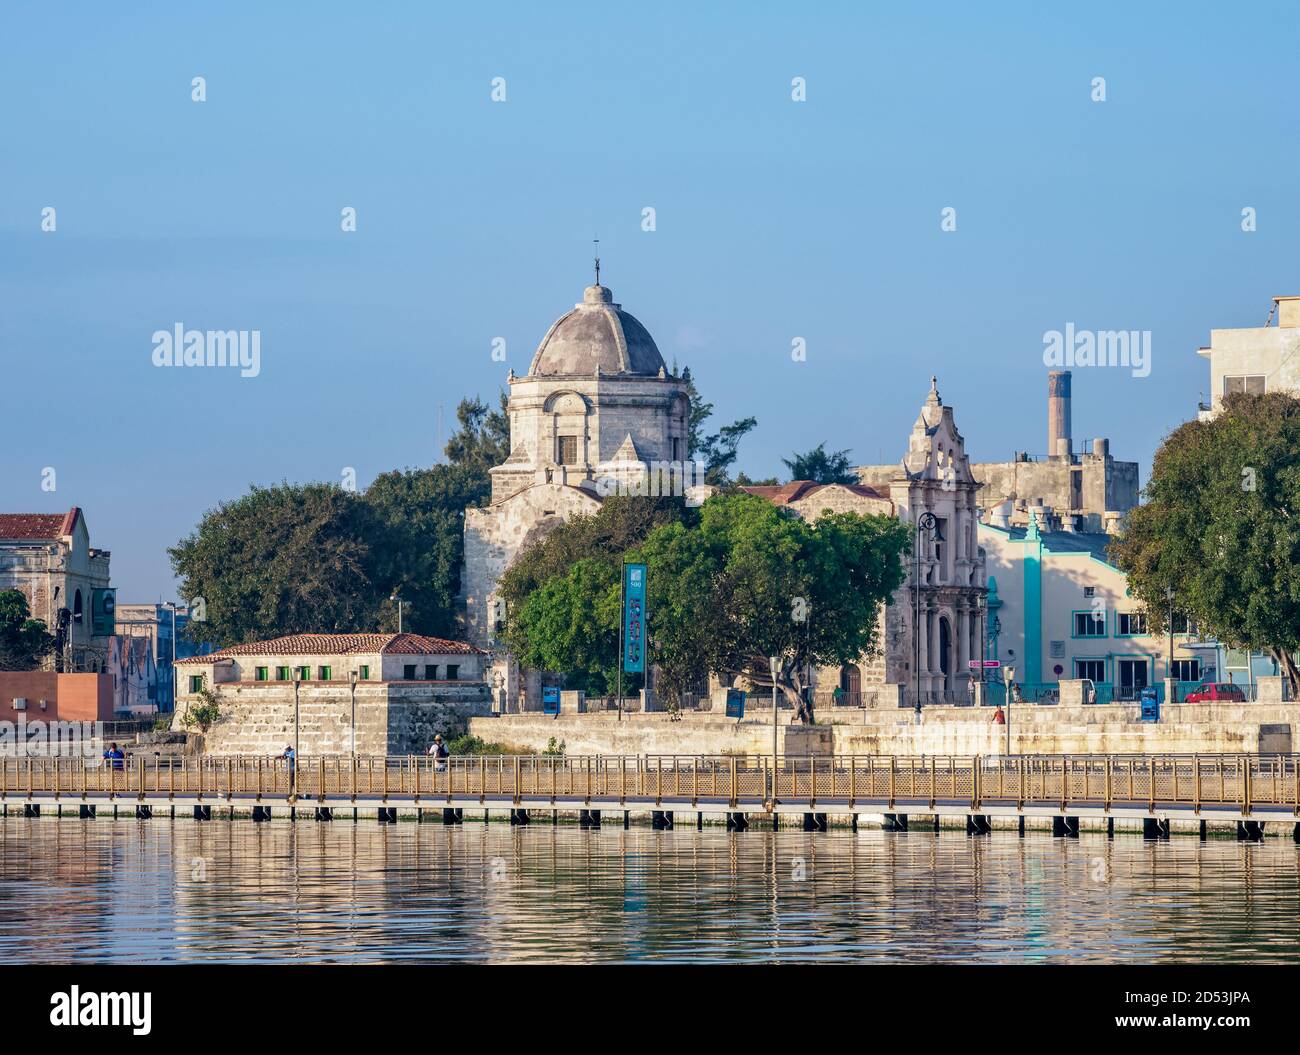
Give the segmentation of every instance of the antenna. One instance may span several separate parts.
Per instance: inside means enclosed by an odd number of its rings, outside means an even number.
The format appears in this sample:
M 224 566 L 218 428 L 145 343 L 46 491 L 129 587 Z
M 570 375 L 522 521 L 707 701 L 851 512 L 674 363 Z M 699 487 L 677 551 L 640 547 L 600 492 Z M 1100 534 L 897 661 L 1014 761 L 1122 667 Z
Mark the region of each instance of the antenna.
M 598 287 L 600 284 L 600 268 L 599 245 L 599 237 L 593 239 L 593 243 L 595 247 L 595 283 Z

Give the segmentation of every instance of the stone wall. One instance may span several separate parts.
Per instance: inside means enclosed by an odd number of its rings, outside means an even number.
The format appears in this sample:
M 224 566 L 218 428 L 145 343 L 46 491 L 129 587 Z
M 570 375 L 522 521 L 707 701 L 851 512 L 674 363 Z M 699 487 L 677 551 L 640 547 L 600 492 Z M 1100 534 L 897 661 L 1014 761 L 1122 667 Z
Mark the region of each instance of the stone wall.
M 1261 750 L 1261 729 L 1270 735 L 1266 750 L 1279 750 L 1277 726 L 1294 734 L 1300 726 L 1300 704 L 1246 704 L 1193 704 L 1165 707 L 1160 722 L 1140 722 L 1137 705 L 1119 704 L 1077 707 L 1013 705 L 1010 712 L 1013 752 L 1018 753 L 1065 754 L 1102 753 L 1253 753 Z M 470 731 L 482 738 L 519 750 L 544 751 L 551 738 L 565 743 L 567 754 L 682 754 L 686 755 L 771 754 L 772 742 L 770 716 L 757 707 L 744 721 L 720 720 L 714 715 L 685 712 L 677 723 L 664 714 L 609 715 L 598 713 L 550 716 L 518 715 L 470 719 Z M 830 732 L 835 754 L 925 755 L 993 755 L 1005 752 L 1007 727 L 991 722 L 992 708 L 926 707 L 918 726 L 910 709 L 868 710 L 853 708 L 819 708 L 818 719 Z M 782 752 L 790 714 L 783 711 L 779 728 Z M 1300 736 L 1291 739 L 1300 748 Z
M 464 732 L 472 716 L 490 713 L 489 689 L 481 683 L 439 685 L 391 683 L 358 683 L 356 694 L 356 750 L 363 755 L 396 755 L 425 753 L 436 732 L 448 739 Z M 217 755 L 277 755 L 294 742 L 294 691 L 291 683 L 240 684 L 216 686 L 223 717 L 201 737 L 203 753 Z M 351 697 L 348 685 L 320 683 L 299 688 L 298 747 L 301 755 L 344 754 L 351 752 Z M 173 722 L 173 728 L 182 729 L 183 703 Z

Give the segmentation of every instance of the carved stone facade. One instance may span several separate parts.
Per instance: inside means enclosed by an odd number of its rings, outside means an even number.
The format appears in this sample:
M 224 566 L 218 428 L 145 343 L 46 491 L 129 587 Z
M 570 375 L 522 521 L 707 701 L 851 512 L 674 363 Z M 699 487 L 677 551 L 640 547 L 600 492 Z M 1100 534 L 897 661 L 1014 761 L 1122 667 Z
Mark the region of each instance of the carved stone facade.
M 467 640 L 494 653 L 488 681 L 506 711 L 540 707 L 540 675 L 521 671 L 509 655 L 497 647 L 496 632 L 506 616 L 495 593 L 499 579 L 518 554 L 575 515 L 593 515 L 616 482 L 644 479 L 655 462 L 682 463 L 687 457 L 689 406 L 685 380 L 670 375 L 651 336 L 642 324 L 613 301 L 611 290 L 595 284 L 585 289 L 582 301 L 553 324 L 540 343 L 526 377 L 508 376 L 511 453 L 505 462 L 491 470 L 492 494 L 489 507 L 466 510 L 462 584 Z

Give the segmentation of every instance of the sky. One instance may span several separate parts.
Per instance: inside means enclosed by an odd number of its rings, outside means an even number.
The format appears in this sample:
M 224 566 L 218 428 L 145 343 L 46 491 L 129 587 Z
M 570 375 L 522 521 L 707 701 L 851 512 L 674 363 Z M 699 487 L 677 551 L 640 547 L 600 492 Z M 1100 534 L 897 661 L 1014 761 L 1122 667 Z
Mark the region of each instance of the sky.
M 10 3 L 0 14 L 0 511 L 85 511 L 93 545 L 109 550 L 120 604 L 175 597 L 167 551 L 212 508 L 255 485 L 355 478 L 436 463 L 462 397 L 496 398 L 509 367 L 522 375 L 550 323 L 582 298 L 598 236 L 604 284 L 653 334 L 667 362 L 690 367 L 719 424 L 755 415 L 737 467 L 754 477 L 785 474 L 781 459 L 822 442 L 861 463 L 897 462 L 934 373 L 975 461 L 1046 452 L 1044 334 L 1055 329 L 1151 331 L 1151 369 L 1076 368 L 1072 386 L 1074 439 L 1108 436 L 1116 458 L 1139 461 L 1144 483 L 1155 447 L 1207 397 L 1208 362 L 1195 354 L 1215 328 L 1263 325 L 1273 295 L 1300 293 L 1298 69 L 1287 49 L 1300 27 L 1300 7 L 1278 4 L 807 3 L 180 4 Z M 259 371 L 155 366 L 153 334 L 176 327 L 260 332 Z

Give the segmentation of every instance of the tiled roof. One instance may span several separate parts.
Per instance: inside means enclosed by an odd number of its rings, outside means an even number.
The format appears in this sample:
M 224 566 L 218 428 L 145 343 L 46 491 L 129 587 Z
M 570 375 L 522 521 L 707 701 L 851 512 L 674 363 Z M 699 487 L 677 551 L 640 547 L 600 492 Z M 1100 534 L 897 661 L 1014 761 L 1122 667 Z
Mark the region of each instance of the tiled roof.
M 0 513 L 0 539 L 15 540 L 52 540 L 71 535 L 80 513 L 79 507 L 73 507 L 66 513 L 44 514 L 20 513 Z
M 358 633 L 354 634 L 300 634 L 284 636 L 264 641 L 248 642 L 222 649 L 204 656 L 195 656 L 177 660 L 177 664 L 207 664 L 239 656 L 264 656 L 386 654 L 430 655 L 453 654 L 480 654 L 481 650 L 467 643 L 409 633 Z

